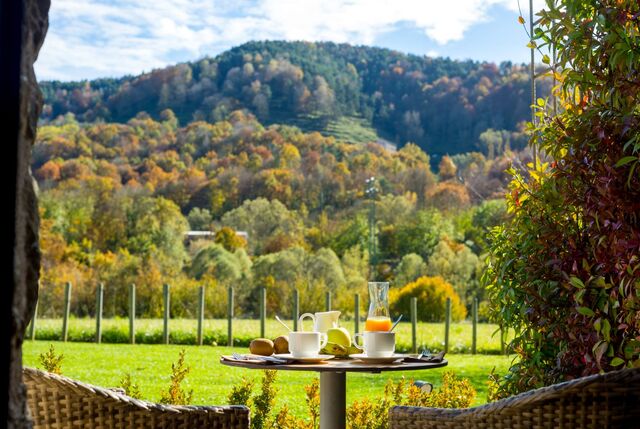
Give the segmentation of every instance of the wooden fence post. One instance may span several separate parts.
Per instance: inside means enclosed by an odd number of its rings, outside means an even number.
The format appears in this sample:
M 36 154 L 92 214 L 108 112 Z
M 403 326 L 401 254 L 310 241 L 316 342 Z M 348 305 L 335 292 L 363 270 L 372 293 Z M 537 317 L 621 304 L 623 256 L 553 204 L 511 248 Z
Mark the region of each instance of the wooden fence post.
M 232 322 L 234 314 L 234 291 L 231 285 L 228 289 L 228 306 L 227 310 L 228 332 L 228 346 L 231 347 L 233 346 L 233 333 Z
M 293 298 L 293 315 L 292 313 L 293 321 L 293 330 L 296 331 L 298 330 L 299 305 L 299 293 L 298 288 L 294 289 Z
M 129 288 L 129 340 L 130 344 L 135 344 L 135 328 L 136 306 L 136 288 L 135 284 L 131 284 Z
M 472 354 L 477 354 L 477 335 L 478 313 L 478 299 L 474 297 L 472 305 L 472 346 L 471 350 Z
M 265 338 L 266 332 L 266 288 L 262 287 L 260 290 L 260 329 L 261 335 L 260 333 L 261 338 Z
M 446 302 L 445 325 L 445 344 L 444 348 L 446 354 L 449 350 L 449 335 L 451 320 L 451 299 L 447 297 Z
M 169 344 L 169 329 L 170 307 L 170 284 L 164 284 L 163 287 L 164 306 L 163 325 L 163 340 L 164 344 Z
M 102 321 L 103 305 L 104 287 L 103 283 L 99 283 L 96 292 L 96 343 L 100 344 L 101 342 L 102 331 L 101 328 Z
M 64 305 L 63 321 L 62 334 L 62 340 L 66 343 L 68 336 L 68 322 L 70 310 L 71 290 L 72 286 L 70 282 L 67 282 L 65 286 Z
M 354 306 L 354 324 L 355 322 L 354 331 L 355 333 L 359 333 L 360 312 L 360 298 L 359 294 L 355 294 L 354 301 L 355 301 Z
M 205 286 L 200 286 L 199 291 L 198 315 L 197 336 L 197 344 L 202 346 L 203 342 L 203 324 L 204 320 L 205 300 Z
M 417 353 L 417 298 L 412 296 L 411 301 L 410 311 L 411 313 L 412 335 L 412 353 Z
M 35 304 L 34 314 L 29 328 L 29 337 L 32 341 L 35 340 L 36 332 L 37 315 L 38 311 L 38 306 L 39 300 L 37 300 Z
M 326 311 L 331 311 L 332 301 L 332 296 L 330 291 L 327 291 L 325 295 L 325 307 Z

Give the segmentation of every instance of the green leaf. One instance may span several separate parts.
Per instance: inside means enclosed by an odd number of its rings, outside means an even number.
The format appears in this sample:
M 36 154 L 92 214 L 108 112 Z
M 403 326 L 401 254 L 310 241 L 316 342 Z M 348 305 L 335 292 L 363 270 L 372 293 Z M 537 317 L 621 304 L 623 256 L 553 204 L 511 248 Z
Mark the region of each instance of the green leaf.
M 611 360 L 610 365 L 615 367 L 616 366 L 620 366 L 618 365 L 624 364 L 624 360 L 618 357 L 616 357 Z
M 599 363 L 602 357 L 607 350 L 609 345 L 607 342 L 603 341 L 599 341 L 593 348 L 592 350 L 597 363 L 598 362 Z
M 585 316 L 591 317 L 595 315 L 594 311 L 587 307 L 579 307 L 577 311 L 581 314 Z
M 606 319 L 604 319 L 602 323 L 602 334 L 604 338 L 606 341 L 610 341 L 610 324 L 608 320 Z
M 631 180 L 632 180 L 635 169 L 637 167 L 638 163 L 634 163 L 631 168 L 627 179 L 626 186 L 629 187 L 631 186 Z
M 624 152 L 625 151 L 629 148 L 628 147 L 635 143 L 636 139 L 637 141 L 638 136 L 636 135 L 637 136 L 633 136 L 631 139 L 626 142 L 623 148 Z
M 545 54 L 542 58 L 542 62 L 546 64 L 550 64 L 550 60 L 549 56 Z
M 639 159 L 637 156 L 626 156 L 619 160 L 615 165 L 615 167 L 619 167 L 627 164 L 631 162 L 636 161 Z
M 574 276 L 573 275 L 570 279 L 570 283 L 575 287 L 580 289 L 584 289 L 585 287 L 585 286 L 581 279 L 578 278 Z
M 640 348 L 640 343 L 638 340 L 632 339 L 624 347 L 624 351 L 625 357 L 628 361 L 630 359 L 635 355 L 637 355 Z

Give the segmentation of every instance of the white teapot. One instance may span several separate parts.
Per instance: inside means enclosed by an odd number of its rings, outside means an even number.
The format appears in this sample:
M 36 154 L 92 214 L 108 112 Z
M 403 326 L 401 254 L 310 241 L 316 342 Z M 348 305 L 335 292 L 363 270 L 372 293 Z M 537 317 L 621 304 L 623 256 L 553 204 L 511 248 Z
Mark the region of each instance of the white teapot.
M 317 332 L 326 333 L 330 329 L 339 327 L 338 322 L 339 317 L 341 313 L 340 311 L 325 311 L 327 312 L 306 313 L 302 314 L 299 318 L 299 322 L 300 330 L 303 330 L 302 325 L 303 319 L 307 318 L 311 318 L 314 324 L 313 327 L 313 331 Z

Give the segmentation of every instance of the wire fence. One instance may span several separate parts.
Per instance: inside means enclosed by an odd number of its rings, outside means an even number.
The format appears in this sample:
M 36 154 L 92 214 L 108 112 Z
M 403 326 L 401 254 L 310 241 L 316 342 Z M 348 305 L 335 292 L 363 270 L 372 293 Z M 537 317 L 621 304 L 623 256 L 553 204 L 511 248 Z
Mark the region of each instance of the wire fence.
M 227 306 L 226 333 L 220 331 L 223 321 L 217 319 L 215 328 L 205 332 L 205 325 L 212 321 L 205 318 L 206 297 L 205 286 L 200 286 L 195 311 L 195 325 L 183 323 L 185 319 L 171 319 L 171 286 L 164 284 L 162 290 L 162 328 L 160 333 L 148 329 L 150 319 L 136 318 L 136 285 L 130 285 L 128 295 L 128 328 L 122 319 L 118 319 L 117 327 L 107 319 L 109 330 L 104 332 L 105 319 L 103 315 L 104 305 L 104 285 L 100 284 L 96 288 L 95 311 L 95 330 L 87 329 L 86 319 L 77 319 L 70 314 L 72 295 L 72 283 L 66 283 L 64 290 L 64 299 L 61 326 L 57 332 L 52 326 L 51 319 L 47 320 L 47 328 L 39 332 L 38 321 L 38 305 L 27 332 L 28 338 L 32 340 L 39 339 L 69 341 L 70 323 L 80 320 L 84 320 L 82 330 L 71 339 L 74 341 L 111 342 L 179 344 L 245 346 L 254 337 L 267 338 L 267 311 L 266 288 L 260 288 L 258 301 L 259 307 L 259 330 L 255 327 L 247 328 L 247 319 L 237 319 L 234 313 L 235 303 L 234 288 L 228 287 L 226 296 Z M 425 347 L 424 341 L 420 345 L 419 338 L 419 329 L 423 324 L 418 322 L 418 299 L 414 297 L 411 301 L 409 322 L 400 324 L 402 330 L 407 330 L 410 324 L 411 339 L 408 344 L 404 343 L 400 348 L 416 353 L 420 346 Z M 470 347 L 456 343 L 453 351 L 462 351 L 474 354 L 479 353 L 478 340 L 478 300 L 474 299 L 471 307 L 471 320 L 463 325 L 467 331 L 466 338 L 471 337 Z M 436 346 L 447 352 L 451 351 L 451 300 L 447 298 L 444 324 L 441 341 L 436 341 Z M 353 294 L 353 316 L 350 321 L 355 333 L 360 333 L 362 318 L 360 294 Z M 291 321 L 293 330 L 299 330 L 298 318 L 300 314 L 299 295 L 298 291 L 294 289 L 290 314 L 283 317 Z M 482 353 L 505 353 L 506 335 L 499 330 L 499 351 L 484 347 Z M 332 292 L 325 292 L 325 311 L 332 310 Z M 234 336 L 234 327 L 239 323 L 243 326 L 241 335 Z M 146 328 L 143 333 L 138 332 L 137 321 L 143 321 Z M 177 323 L 181 326 L 179 332 L 172 333 L 172 323 Z M 438 324 L 429 324 L 429 330 L 433 331 Z M 488 330 L 483 328 L 485 338 Z

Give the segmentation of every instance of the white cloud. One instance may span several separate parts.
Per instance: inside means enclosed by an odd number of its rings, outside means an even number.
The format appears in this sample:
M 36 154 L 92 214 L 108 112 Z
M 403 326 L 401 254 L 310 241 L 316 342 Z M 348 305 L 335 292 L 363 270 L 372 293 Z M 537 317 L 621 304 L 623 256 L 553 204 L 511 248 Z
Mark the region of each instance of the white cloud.
M 252 40 L 276 39 L 348 42 L 356 44 L 371 44 L 379 35 L 393 30 L 402 23 L 413 25 L 439 44 L 462 39 L 466 30 L 473 25 L 487 20 L 489 9 L 497 3 L 517 11 L 517 0 L 251 0 L 138 0 L 134 2 L 123 0 L 58 0 L 53 2 L 50 15 L 50 28 L 36 68 L 40 79 L 57 79 L 66 80 L 141 73 L 180 60 L 195 59 Z

